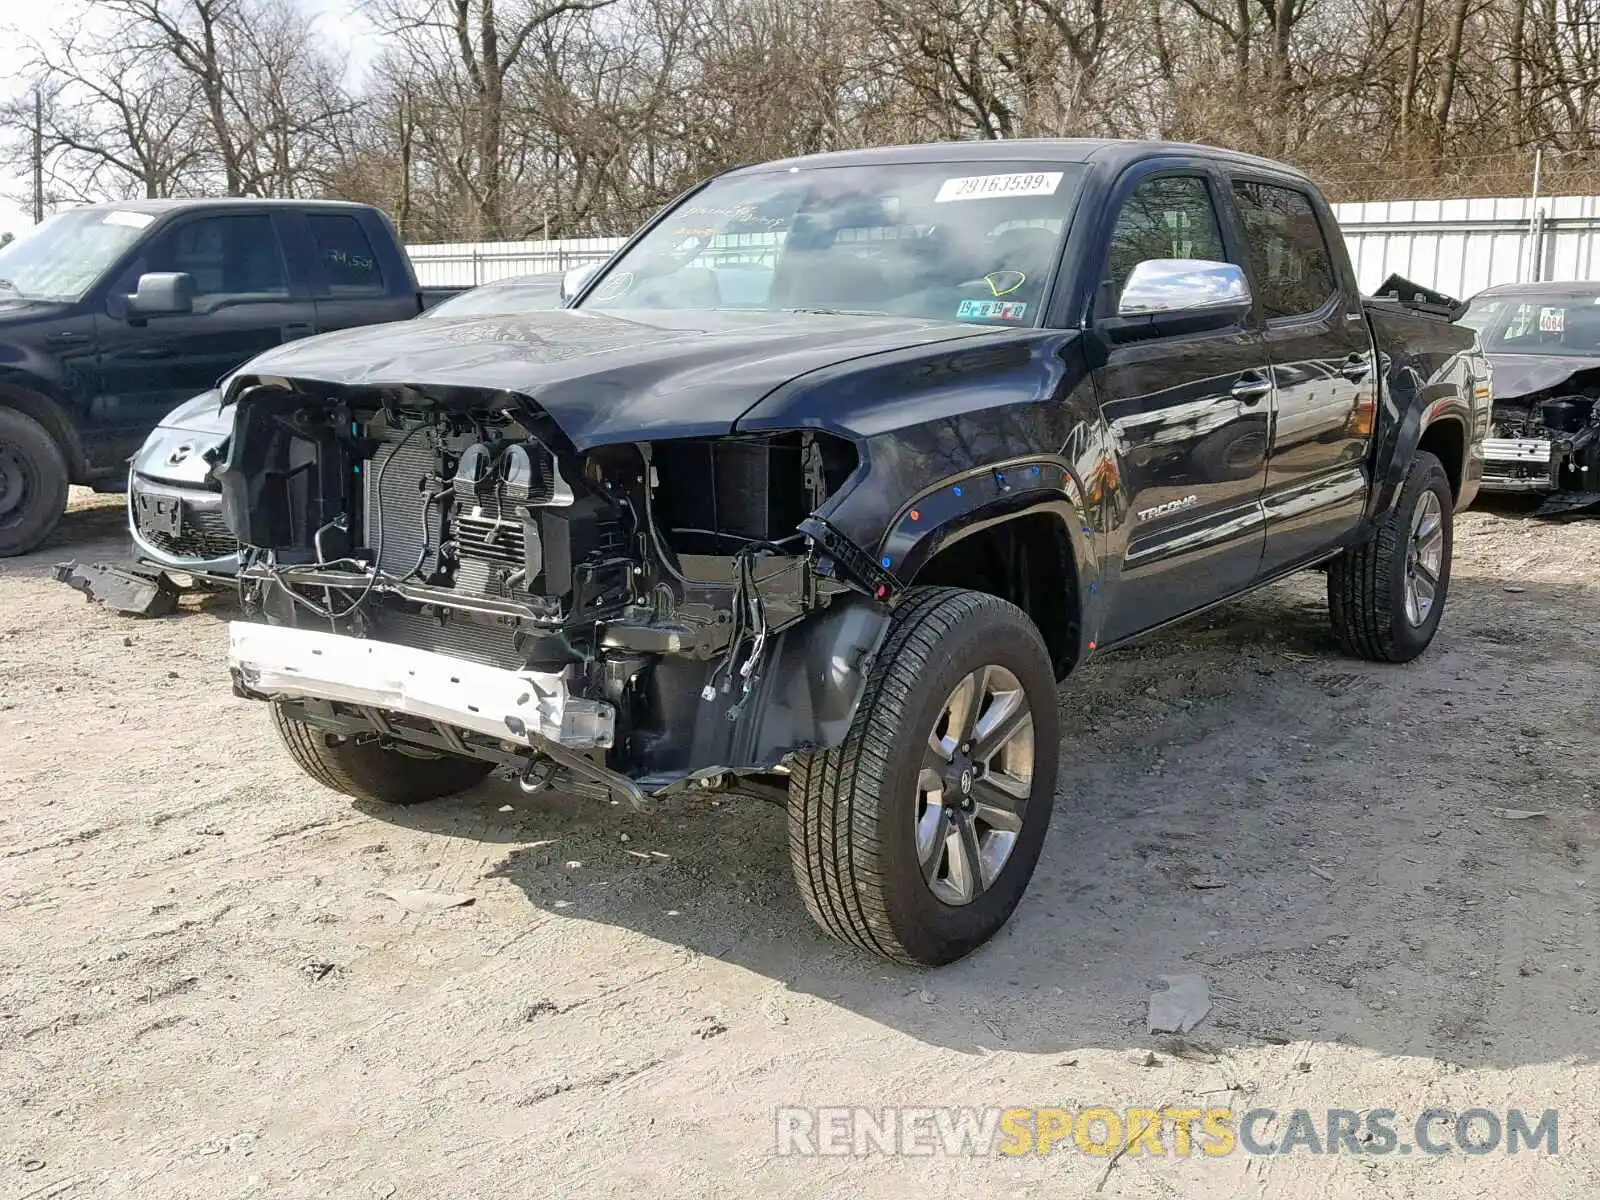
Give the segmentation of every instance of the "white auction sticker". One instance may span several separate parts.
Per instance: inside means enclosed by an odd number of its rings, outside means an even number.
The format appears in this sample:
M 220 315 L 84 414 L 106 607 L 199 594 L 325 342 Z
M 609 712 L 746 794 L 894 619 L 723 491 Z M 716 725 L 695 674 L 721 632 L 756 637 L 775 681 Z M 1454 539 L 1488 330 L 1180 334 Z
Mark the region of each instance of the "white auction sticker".
M 944 180 L 935 197 L 935 202 L 945 202 L 991 198 L 1025 196 L 1046 196 L 1055 194 L 1063 177 L 1063 172 L 1031 172 L 952 178 Z
M 138 229 L 144 228 L 153 222 L 154 218 L 151 214 L 117 210 L 105 214 L 102 220 L 102 224 L 125 226 Z
M 1539 328 L 1541 332 L 1556 333 L 1564 333 L 1564 320 L 1565 312 L 1564 308 L 1552 307 L 1546 307 L 1541 309 L 1539 321 Z

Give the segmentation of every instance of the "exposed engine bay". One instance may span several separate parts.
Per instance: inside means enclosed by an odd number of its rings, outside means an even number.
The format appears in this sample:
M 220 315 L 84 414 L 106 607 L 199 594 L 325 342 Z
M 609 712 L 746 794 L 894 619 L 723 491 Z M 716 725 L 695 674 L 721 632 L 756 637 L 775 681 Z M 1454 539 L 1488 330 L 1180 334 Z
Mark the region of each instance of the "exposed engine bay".
M 1490 434 L 1485 444 L 1486 467 L 1485 486 L 1508 490 L 1600 493 L 1600 413 L 1596 409 L 1596 395 L 1557 390 L 1495 402 Z
M 887 617 L 871 578 L 848 569 L 859 554 L 813 514 L 859 465 L 853 444 L 813 431 L 605 445 L 579 455 L 547 414 L 525 396 L 459 390 L 445 397 L 396 388 L 321 394 L 274 382 L 243 390 L 234 434 L 218 467 L 225 518 L 243 546 L 239 583 L 251 624 L 235 625 L 232 655 L 236 691 L 290 705 L 299 720 L 399 747 L 490 760 L 513 771 L 527 786 L 626 796 L 779 771 L 787 754 L 843 734 Z

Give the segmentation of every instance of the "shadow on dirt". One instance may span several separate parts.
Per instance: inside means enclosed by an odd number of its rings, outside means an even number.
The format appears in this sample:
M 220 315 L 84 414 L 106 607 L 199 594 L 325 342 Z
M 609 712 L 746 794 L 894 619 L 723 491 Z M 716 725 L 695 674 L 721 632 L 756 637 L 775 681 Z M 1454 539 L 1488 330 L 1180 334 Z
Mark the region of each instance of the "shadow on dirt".
M 894 966 L 833 943 L 809 923 L 790 877 L 784 811 L 753 799 L 699 796 L 669 800 L 643 812 L 491 782 L 456 800 L 371 814 L 407 827 L 512 846 L 496 870 L 540 910 L 627 929 L 733 963 L 935 1045 L 972 1053 L 991 1047 L 1050 1054 L 1080 1046 L 1162 1046 L 1144 1027 L 1146 997 L 1161 975 L 1197 971 L 1210 982 L 1213 1010 L 1189 1039 L 1204 1049 L 1284 1041 L 1334 1041 L 1465 1064 L 1593 1059 L 1592 1017 L 1572 1013 L 1584 975 L 1555 981 L 1558 959 L 1584 956 L 1549 942 L 1590 863 L 1597 830 L 1593 801 L 1574 801 L 1596 761 L 1523 756 L 1529 742 L 1587 736 L 1596 686 L 1551 693 L 1575 648 L 1543 623 L 1557 597 L 1483 578 L 1456 581 L 1453 618 L 1426 657 L 1409 666 L 1379 666 L 1340 658 L 1329 634 L 1320 576 L 1305 576 L 1117 653 L 1085 669 L 1063 690 L 1064 764 L 1053 823 L 1035 879 L 1014 918 L 992 943 L 964 961 L 931 973 Z M 1541 655 L 1510 660 L 1482 628 L 1541 639 Z M 1493 804 L 1548 809 L 1548 818 L 1511 823 L 1488 815 Z M 1538 714 L 1510 741 L 1500 736 L 1508 707 Z

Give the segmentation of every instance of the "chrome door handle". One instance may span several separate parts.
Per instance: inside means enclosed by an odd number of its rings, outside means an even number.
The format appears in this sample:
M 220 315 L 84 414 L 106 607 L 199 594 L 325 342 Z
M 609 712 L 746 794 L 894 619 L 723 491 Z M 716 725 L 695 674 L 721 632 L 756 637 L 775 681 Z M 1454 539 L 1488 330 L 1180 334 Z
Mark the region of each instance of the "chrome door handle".
M 1272 392 L 1273 386 L 1269 378 L 1253 373 L 1240 377 L 1231 390 L 1232 397 L 1245 405 L 1255 404 Z
M 1365 356 L 1351 356 L 1340 369 L 1340 374 L 1352 382 L 1360 382 L 1366 377 L 1370 370 L 1370 366 Z

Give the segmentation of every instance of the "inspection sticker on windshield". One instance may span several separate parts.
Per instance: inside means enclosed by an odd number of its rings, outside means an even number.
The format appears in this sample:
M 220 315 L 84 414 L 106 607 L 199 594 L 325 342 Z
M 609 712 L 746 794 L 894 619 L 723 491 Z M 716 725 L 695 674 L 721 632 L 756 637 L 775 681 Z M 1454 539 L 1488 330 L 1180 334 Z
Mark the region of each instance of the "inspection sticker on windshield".
M 1024 318 L 1028 305 L 1024 302 L 973 300 L 969 299 L 961 302 L 958 308 L 957 319 L 977 319 L 1020 320 Z
M 1563 333 L 1565 310 L 1559 307 L 1545 307 L 1540 310 L 1539 326 L 1540 332 L 1555 333 Z
M 1063 172 L 1031 172 L 952 178 L 944 180 L 935 197 L 935 202 L 945 202 L 991 198 L 1026 196 L 1046 196 L 1055 194 L 1063 177 Z
M 151 214 L 136 212 L 114 210 L 105 214 L 102 220 L 102 224 L 125 226 L 138 229 L 144 228 L 153 222 L 154 218 Z

